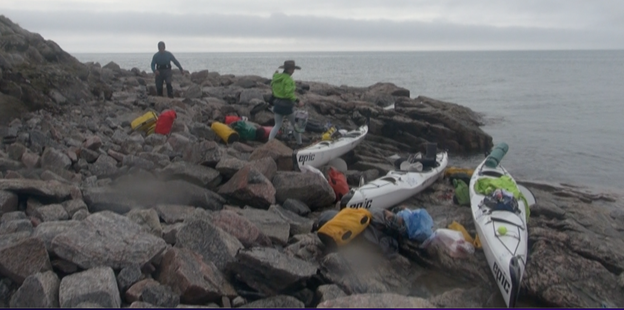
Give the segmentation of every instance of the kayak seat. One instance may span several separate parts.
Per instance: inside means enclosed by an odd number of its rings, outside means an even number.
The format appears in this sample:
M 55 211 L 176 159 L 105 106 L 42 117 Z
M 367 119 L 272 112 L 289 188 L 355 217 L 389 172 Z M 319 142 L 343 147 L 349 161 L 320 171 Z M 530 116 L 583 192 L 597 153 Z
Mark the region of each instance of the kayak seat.
M 355 138 L 360 136 L 362 134 L 359 132 L 350 132 L 346 134 L 341 137 Z
M 419 159 L 415 159 L 411 162 L 416 163 L 417 162 L 422 164 L 422 168 L 421 172 L 431 171 L 430 170 L 439 166 L 439 164 L 435 158 L 431 159 L 425 158 L 420 158 Z M 405 158 L 399 158 L 394 161 L 394 166 L 396 170 L 403 171 L 401 168 L 401 164 L 409 159 Z
M 497 171 L 483 171 L 479 174 L 482 175 L 489 176 L 498 178 L 503 176 L 504 174 Z
M 395 178 L 391 177 L 385 177 L 380 180 L 385 181 L 386 181 L 390 182 L 394 184 L 396 184 L 396 180 L 397 181 Z

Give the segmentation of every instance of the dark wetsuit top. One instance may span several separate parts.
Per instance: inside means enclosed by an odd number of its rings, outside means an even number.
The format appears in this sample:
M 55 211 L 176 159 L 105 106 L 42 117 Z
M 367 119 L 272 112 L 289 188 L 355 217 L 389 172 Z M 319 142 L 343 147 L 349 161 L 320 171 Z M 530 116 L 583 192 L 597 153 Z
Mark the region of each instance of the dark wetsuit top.
M 168 69 L 172 68 L 170 62 L 172 62 L 181 70 L 183 69 L 182 68 L 180 64 L 177 60 L 173 55 L 173 54 L 168 51 L 164 51 L 162 54 L 159 50 L 159 52 L 155 53 L 152 60 L 151 64 L 151 68 L 154 73 L 157 69 Z M 160 67 L 162 66 L 163 68 Z

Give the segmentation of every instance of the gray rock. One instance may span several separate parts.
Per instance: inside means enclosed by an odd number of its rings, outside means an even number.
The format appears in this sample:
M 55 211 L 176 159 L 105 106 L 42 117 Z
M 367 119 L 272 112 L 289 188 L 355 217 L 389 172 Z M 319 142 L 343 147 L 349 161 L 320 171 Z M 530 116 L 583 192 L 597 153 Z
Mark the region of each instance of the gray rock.
M 300 286 L 303 286 L 306 281 L 316 274 L 318 268 L 307 262 L 287 255 L 275 249 L 269 248 L 254 248 L 250 250 L 241 250 L 236 256 L 236 261 L 230 265 L 231 270 L 246 284 L 264 294 L 275 295 L 287 290 L 295 289 Z
M 93 164 L 89 166 L 89 170 L 92 174 L 101 178 L 113 176 L 117 175 L 117 161 L 113 158 L 107 155 L 102 154 L 98 158 Z
M 0 157 L 0 171 L 14 170 L 18 170 L 21 166 L 21 162 L 17 161 L 11 159 Z
M 142 152 L 138 154 L 139 157 L 147 160 L 152 162 L 159 167 L 164 167 L 170 164 L 170 160 L 169 156 L 162 154 L 150 152 Z
M 284 245 L 288 242 L 291 228 L 288 222 L 279 214 L 275 212 L 272 212 L 250 208 L 236 210 L 235 212 L 239 214 L 255 225 L 262 233 L 270 238 L 274 243 Z
M 25 167 L 29 169 L 33 169 L 39 166 L 40 164 L 40 155 L 29 152 L 25 152 L 21 157 L 21 161 L 24 165 Z
M 12 170 L 8 170 L 4 178 L 9 179 L 24 179 L 24 176 L 17 172 Z
M 19 232 L 2 235 L 0 239 L 0 249 L 11 246 L 15 244 L 25 240 L 32 236 L 32 232 L 24 231 L 20 232 Z
M 78 270 L 78 266 L 72 263 L 62 259 L 55 259 L 50 262 L 52 263 L 53 269 L 65 274 L 72 274 L 77 272 Z
M 185 98 L 190 99 L 201 98 L 202 96 L 202 90 L 200 86 L 195 84 L 193 84 L 189 86 L 184 93 Z
M 128 308 L 160 308 L 156 306 L 146 302 L 140 301 L 134 301 L 136 302 L 132 302 Z
M 173 224 L 178 222 L 182 222 L 188 216 L 193 213 L 196 208 L 192 206 L 176 205 L 166 205 L 160 204 L 152 208 L 155 209 L 159 216 L 165 223 L 169 224 Z
M 102 139 L 98 136 L 94 136 L 96 135 L 92 136 L 91 136 L 86 139 L 83 144 L 83 147 L 90 150 L 97 151 L 102 145 Z
M 140 265 L 133 265 L 122 268 L 117 277 L 117 283 L 121 293 L 125 293 L 130 287 L 139 281 L 143 280 L 145 277 L 141 270 Z
M 301 216 L 307 216 L 311 211 L 309 207 L 304 203 L 296 199 L 286 199 L 283 203 L 282 207 L 285 209 Z
M 336 284 L 333 284 L 329 285 L 322 285 L 318 287 L 316 292 L 316 296 L 319 301 L 319 303 L 322 303 L 328 300 L 331 300 L 347 296 L 343 290 L 337 285 Z
M 81 221 L 87 218 L 90 214 L 87 210 L 81 209 L 74 213 L 73 217 L 72 215 L 72 220 L 77 221 Z
M 137 156 L 131 155 L 126 155 L 128 156 L 124 156 L 122 163 L 125 166 L 130 167 L 134 167 L 150 171 L 154 169 L 155 167 L 154 163 L 153 162 Z
M 90 212 L 93 213 L 104 211 L 111 211 L 120 214 L 125 214 L 136 208 L 142 208 L 143 206 L 139 204 L 134 200 L 127 197 L 121 192 L 111 187 L 93 187 L 83 190 L 84 200 Z
M 0 248 L 0 274 L 9 278 L 18 284 L 22 284 L 26 278 L 39 272 L 50 270 L 51 266 L 48 254 L 45 248 L 44 242 L 37 238 L 28 238 L 8 244 L 2 244 Z M 2 237 L 8 239 L 15 233 L 10 235 L 6 235 Z
M 294 235 L 290 241 L 289 240 L 290 244 L 285 248 L 285 252 L 293 256 L 309 262 L 315 263 L 321 259 L 325 255 L 325 251 L 326 247 L 315 232 L 302 235 Z
M 27 220 L 28 216 L 22 211 L 11 211 L 13 212 L 8 212 L 3 214 L 0 218 L 0 223 L 17 220 Z
M 55 180 L 61 182 L 61 183 L 65 183 L 69 180 L 55 173 L 48 170 L 45 170 L 45 171 L 41 173 L 41 179 L 45 181 Z
M 312 219 L 305 218 L 283 208 L 278 205 L 274 205 L 269 208 L 269 211 L 277 214 L 283 219 L 290 224 L 290 235 L 305 234 L 311 232 L 314 222 Z
M 140 226 L 123 216 L 110 212 L 104 211 L 92 215 L 81 221 L 79 225 L 59 235 L 52 240 L 52 249 L 55 254 L 86 269 L 96 266 L 108 266 L 118 269 L 135 264 L 143 265 L 150 261 L 165 249 L 166 244 L 163 240 L 143 231 Z
M 215 169 L 221 173 L 225 178 L 229 179 L 237 172 L 245 166 L 247 162 L 234 157 L 228 157 L 222 158 L 216 166 Z
M 57 168 L 66 169 L 70 167 L 72 163 L 70 159 L 65 152 L 52 148 L 46 148 L 41 157 L 41 165 L 43 169 L 50 168 Z
M 416 297 L 410 297 L 393 293 L 371 293 L 367 294 L 357 294 L 325 301 L 319 304 L 316 308 L 345 308 L 347 307 L 362 308 L 434 308 L 434 305 L 424 299 Z
M 143 301 L 159 307 L 163 307 L 170 308 L 176 307 L 180 302 L 180 296 L 172 291 L 170 287 L 162 285 L 155 286 L 148 286 L 143 292 L 142 297 Z
M 16 211 L 18 207 L 18 197 L 16 194 L 6 191 L 0 190 L 0 215 L 2 215 L 11 212 Z
M 271 246 L 272 243 L 268 236 L 263 233 L 256 225 L 246 218 L 235 212 L 239 210 L 222 210 L 215 213 L 212 218 L 212 223 L 238 239 L 245 247 L 262 246 Z
M 187 153 L 183 158 L 187 161 L 193 163 L 204 165 L 210 167 L 215 167 L 216 165 L 222 158 L 224 153 L 217 143 L 213 141 L 202 141 L 201 143 L 194 145 L 191 153 Z
M 239 104 L 247 105 L 251 103 L 252 99 L 257 99 L 263 101 L 264 101 L 263 95 L 262 91 L 258 89 L 253 88 L 251 89 L 246 89 L 244 90 L 240 93 Z
M 358 161 L 349 168 L 355 169 L 360 171 L 377 170 L 379 175 L 386 175 L 389 171 L 394 170 L 393 166 L 387 163 L 370 162 L 364 161 Z
M 413 274 L 421 271 L 412 266 L 411 262 L 405 257 L 398 255 L 390 259 L 386 257 L 376 248 L 352 246 L 354 247 L 344 247 L 340 253 L 332 253 L 325 256 L 319 260 L 321 273 L 328 280 L 340 286 L 348 295 L 367 293 L 394 293 L 406 295 L 411 292 Z
M 144 141 L 146 145 L 155 146 L 161 145 L 165 143 L 167 141 L 167 137 L 163 135 L 155 133 L 146 137 Z
M 20 161 L 22 156 L 27 150 L 25 146 L 20 143 L 12 143 L 7 149 L 7 151 L 10 159 L 17 161 Z
M 159 217 L 157 213 L 154 209 L 150 209 L 138 210 L 135 209 L 130 211 L 126 216 L 134 222 L 138 224 L 144 231 L 150 233 L 159 238 L 163 237 L 162 236 L 162 228 L 160 224 Z
M 52 271 L 48 271 L 43 273 L 37 273 L 26 278 L 24 282 L 11 299 L 10 304 L 12 308 L 59 308 L 59 293 L 60 281 L 57 275 Z
M 303 303 L 307 307 L 312 307 L 314 302 L 315 296 L 315 292 L 308 288 L 304 288 L 291 294 L 292 297 L 294 297 Z
M 35 212 L 35 216 L 40 219 L 44 222 L 53 221 L 61 221 L 69 219 L 69 216 L 65 209 L 62 205 L 58 204 L 51 204 L 53 205 L 48 205 L 37 208 Z
M 160 283 L 151 278 L 145 278 L 147 279 L 141 280 L 133 285 L 124 293 L 126 303 L 132 303 L 138 301 L 142 301 L 143 294 L 148 287 L 158 286 L 162 285 Z
M 176 224 L 169 225 L 165 225 L 163 228 L 163 232 L 162 236 L 163 240 L 165 240 L 166 243 L 171 245 L 175 245 L 177 241 L 177 236 L 179 232 L 186 224 L 182 223 L 174 223 Z
M 33 227 L 32 222 L 28 219 L 20 219 L 22 220 L 3 221 L 0 225 L 0 235 L 12 234 L 13 233 L 25 232 L 32 233 L 33 231 Z
M 292 171 L 294 167 L 292 157 L 293 151 L 282 143 L 276 139 L 274 139 L 255 149 L 252 153 L 249 158 L 251 161 L 267 157 L 271 158 L 275 161 L 278 171 Z M 255 117 L 263 113 L 256 113 Z M 271 115 L 271 119 L 273 118 Z
M 219 195 L 209 190 L 181 180 L 172 180 L 161 185 L 157 196 L 158 200 L 153 203 L 172 204 L 194 206 L 209 210 L 221 210 L 226 200 Z
M 84 306 L 86 303 L 106 308 L 121 308 L 121 300 L 114 273 L 110 267 L 97 267 L 75 274 L 67 276 L 62 279 L 60 284 L 59 297 L 60 307 L 65 308 L 77 307 L 82 304 Z
M 458 307 L 467 308 L 482 308 L 487 306 L 486 304 L 492 290 L 487 290 L 480 287 L 475 287 L 471 289 L 462 289 L 458 288 L 450 290 L 429 299 L 430 302 L 434 305 L 441 308 L 454 308 Z
M 187 248 L 200 254 L 206 263 L 213 262 L 218 269 L 223 271 L 229 262 L 234 261 L 236 254 L 243 246 L 236 238 L 205 220 L 189 220 L 187 224 L 179 231 L 177 238 L 176 247 Z
M 77 221 L 51 221 L 49 222 L 44 222 L 38 225 L 35 229 L 33 236 L 38 238 L 42 240 L 45 245 L 47 251 L 52 251 L 52 241 L 56 236 L 61 234 L 77 226 L 80 223 Z
M 304 303 L 295 298 L 291 296 L 283 295 L 274 296 L 262 299 L 240 306 L 240 308 L 254 308 L 258 309 L 263 308 L 305 308 Z
M 44 206 L 40 201 L 32 197 L 29 197 L 27 200 L 27 204 L 26 213 L 27 215 L 32 217 L 36 216 L 37 212 L 37 208 L 38 209 Z
M 285 172 L 279 171 L 273 179 L 273 184 L 276 190 L 276 199 L 278 203 L 282 203 L 291 198 L 295 198 L 303 202 L 310 207 L 310 209 L 314 210 L 332 205 L 336 199 L 334 191 L 326 180 L 313 173 Z
M 225 277 L 212 262 L 206 263 L 203 261 L 201 256 L 188 249 L 172 248 L 164 255 L 161 265 L 161 270 L 157 279 L 162 283 L 171 286 L 174 292 L 180 295 L 180 300 L 185 303 L 200 304 L 219 301 L 222 296 L 233 297 L 237 295 L 234 289 L 227 281 Z
M 25 179 L 0 179 L 0 190 L 10 191 L 15 193 L 41 197 L 49 200 L 60 201 L 64 201 L 76 195 L 78 199 L 80 195 L 80 189 L 75 186 L 63 184 L 57 181 L 45 181 Z
M 111 138 L 113 142 L 117 144 L 121 144 L 126 141 L 129 137 L 123 130 L 117 129 L 119 130 L 115 130 Z
M 141 151 L 144 144 L 144 139 L 141 135 L 137 133 L 128 137 L 126 140 L 121 143 L 121 152 L 125 153 L 126 154 L 134 154 Z
M 250 166 L 245 166 L 240 170 L 226 183 L 219 188 L 219 193 L 235 204 L 244 205 L 248 205 L 257 208 L 266 210 L 270 205 L 275 203 L 275 189 L 269 179 L 266 178 L 261 172 Z
M 232 307 L 234 307 L 236 308 L 241 306 L 245 304 L 246 302 L 246 301 L 243 297 L 239 296 L 236 296 L 232 301 Z
M 222 176 L 217 170 L 204 166 L 192 164 L 185 162 L 174 162 L 161 170 L 161 176 L 168 180 L 173 180 L 178 179 L 186 181 L 205 188 L 214 189 L 222 182 Z
M 92 163 L 96 162 L 99 157 L 102 154 L 98 152 L 90 149 L 84 148 L 80 150 L 80 153 L 79 158 L 84 159 L 86 162 L 91 164 Z
M 208 126 L 202 123 L 195 122 L 190 125 L 190 130 L 191 134 L 192 134 L 198 138 L 203 139 L 210 141 L 215 141 L 218 137 L 214 131 Z
M 87 206 L 82 199 L 72 199 L 74 200 L 69 200 L 64 202 L 63 205 L 64 206 L 66 211 L 71 218 L 77 211 L 82 210 L 88 211 L 88 207 Z
M 555 204 L 555 203 L 547 201 L 541 201 L 531 207 L 531 216 L 543 216 L 547 218 L 552 218 L 560 220 L 564 219 L 564 217 L 566 212 Z

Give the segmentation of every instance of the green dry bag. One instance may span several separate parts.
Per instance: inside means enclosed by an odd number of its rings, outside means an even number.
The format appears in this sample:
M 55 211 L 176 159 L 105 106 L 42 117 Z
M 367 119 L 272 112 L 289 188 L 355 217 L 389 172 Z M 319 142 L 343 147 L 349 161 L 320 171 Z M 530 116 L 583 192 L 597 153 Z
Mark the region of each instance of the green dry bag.
M 256 128 L 251 124 L 244 121 L 238 121 L 236 122 L 235 122 L 230 125 L 239 135 L 241 139 L 249 141 L 253 141 L 256 140 Z
M 455 203 L 462 206 L 470 205 L 470 201 L 469 188 L 468 186 L 463 180 L 459 179 L 453 179 L 453 184 L 455 188 L 454 199 Z

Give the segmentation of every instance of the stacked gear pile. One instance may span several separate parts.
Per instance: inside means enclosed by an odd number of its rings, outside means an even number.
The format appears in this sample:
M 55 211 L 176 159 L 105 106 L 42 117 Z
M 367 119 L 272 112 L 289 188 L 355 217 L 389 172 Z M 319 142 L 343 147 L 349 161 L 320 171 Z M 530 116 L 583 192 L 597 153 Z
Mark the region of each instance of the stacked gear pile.
M 484 197 L 482 203 L 493 211 L 508 211 L 516 213 L 520 213 L 517 200 L 513 194 L 503 189 L 497 189 L 489 195 Z
M 143 132 L 147 135 L 154 133 L 156 127 L 156 123 L 158 119 L 158 117 L 155 112 L 150 111 L 135 119 L 131 122 L 131 126 L 132 130 Z

